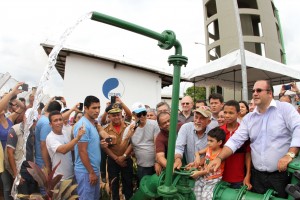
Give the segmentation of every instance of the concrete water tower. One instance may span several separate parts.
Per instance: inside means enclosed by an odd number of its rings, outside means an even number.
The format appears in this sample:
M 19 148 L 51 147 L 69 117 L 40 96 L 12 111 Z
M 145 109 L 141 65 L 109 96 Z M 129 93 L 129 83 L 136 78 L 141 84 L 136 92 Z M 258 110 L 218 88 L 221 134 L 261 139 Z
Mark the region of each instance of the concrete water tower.
M 243 37 L 245 49 L 254 53 L 261 55 L 279 62 L 285 63 L 285 56 L 282 37 L 281 36 L 281 30 L 276 8 L 272 0 L 237 0 L 241 20 Z M 239 42 L 233 0 L 203 0 L 206 41 L 206 58 L 207 62 L 214 60 L 231 52 L 239 48 Z

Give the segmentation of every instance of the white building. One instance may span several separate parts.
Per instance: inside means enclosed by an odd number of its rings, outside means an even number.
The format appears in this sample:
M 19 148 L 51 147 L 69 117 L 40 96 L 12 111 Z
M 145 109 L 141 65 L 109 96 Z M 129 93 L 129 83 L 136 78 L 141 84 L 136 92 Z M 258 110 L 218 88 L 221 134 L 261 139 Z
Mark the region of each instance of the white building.
M 138 65 L 102 56 L 67 48 L 63 48 L 59 53 L 55 67 L 64 80 L 63 91 L 64 97 L 66 98 L 68 105 L 74 105 L 78 102 L 83 102 L 86 96 L 93 95 L 99 98 L 102 106 L 101 112 L 103 112 L 105 108 L 106 102 L 110 101 L 110 96 L 115 95 L 120 96 L 129 108 L 134 102 L 139 101 L 154 108 L 157 103 L 161 101 L 161 89 L 172 84 L 173 75 L 164 72 Z M 41 44 L 48 56 L 49 55 L 54 45 L 45 44 Z

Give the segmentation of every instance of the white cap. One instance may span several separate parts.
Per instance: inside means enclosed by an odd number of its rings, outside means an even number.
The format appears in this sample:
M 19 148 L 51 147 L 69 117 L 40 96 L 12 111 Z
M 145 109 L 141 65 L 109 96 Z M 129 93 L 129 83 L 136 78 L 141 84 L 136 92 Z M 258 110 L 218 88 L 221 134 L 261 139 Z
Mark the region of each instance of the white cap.
M 132 112 L 137 113 L 139 113 L 143 111 L 146 111 L 145 105 L 140 102 L 137 102 L 133 104 L 132 107 Z

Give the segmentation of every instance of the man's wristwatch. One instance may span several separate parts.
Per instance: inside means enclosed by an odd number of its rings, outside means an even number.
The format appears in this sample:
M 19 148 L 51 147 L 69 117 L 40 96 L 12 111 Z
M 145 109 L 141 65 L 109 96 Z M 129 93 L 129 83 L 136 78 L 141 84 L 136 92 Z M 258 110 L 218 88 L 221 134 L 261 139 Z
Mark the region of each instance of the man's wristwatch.
M 294 159 L 296 155 L 295 154 L 294 152 L 289 152 L 285 154 L 289 156 L 292 158 L 293 159 Z
M 123 155 L 126 159 L 127 158 L 127 154 L 124 153 Z

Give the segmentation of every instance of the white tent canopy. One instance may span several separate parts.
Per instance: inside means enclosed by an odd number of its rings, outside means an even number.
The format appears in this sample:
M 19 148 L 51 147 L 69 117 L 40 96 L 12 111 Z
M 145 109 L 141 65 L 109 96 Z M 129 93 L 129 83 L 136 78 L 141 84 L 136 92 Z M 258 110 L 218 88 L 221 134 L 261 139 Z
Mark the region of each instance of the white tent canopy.
M 237 50 L 220 58 L 214 61 L 208 63 L 203 66 L 193 70 L 186 72 L 183 76 L 189 79 L 197 85 L 202 86 L 218 85 L 232 89 L 237 88 L 241 88 L 242 84 L 241 65 L 241 61 L 240 50 Z M 300 69 L 298 70 L 290 67 L 286 65 L 267 58 L 261 56 L 245 50 L 246 63 L 247 69 L 247 78 L 248 88 L 251 88 L 254 84 L 256 80 L 270 80 L 273 85 L 277 85 L 287 83 L 294 81 L 299 81 L 300 77 Z

